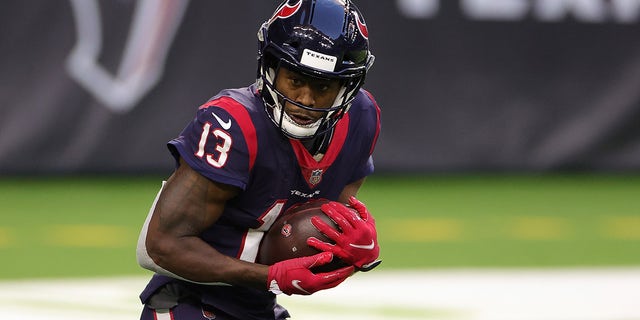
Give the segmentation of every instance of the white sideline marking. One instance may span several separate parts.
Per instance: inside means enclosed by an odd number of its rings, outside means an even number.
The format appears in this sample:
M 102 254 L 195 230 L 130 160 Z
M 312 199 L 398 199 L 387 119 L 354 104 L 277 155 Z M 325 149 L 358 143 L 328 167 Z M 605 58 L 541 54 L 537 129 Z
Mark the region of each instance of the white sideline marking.
M 521 270 L 517 269 L 398 271 L 380 271 L 358 274 L 337 288 L 307 296 L 279 296 L 279 302 L 290 310 L 294 319 L 378 320 L 385 319 L 408 320 L 424 319 L 431 320 L 640 320 L 640 267 L 635 268 Z M 0 282 L 0 317 L 4 320 L 103 320 L 125 320 L 138 319 L 141 307 L 137 297 L 149 277 L 120 277 L 116 278 L 7 281 Z

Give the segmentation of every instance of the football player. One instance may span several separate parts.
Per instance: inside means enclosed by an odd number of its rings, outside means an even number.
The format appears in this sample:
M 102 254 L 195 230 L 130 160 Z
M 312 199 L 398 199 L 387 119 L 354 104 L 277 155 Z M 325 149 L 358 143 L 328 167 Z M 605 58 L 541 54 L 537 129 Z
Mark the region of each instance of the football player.
M 372 95 L 361 88 L 374 59 L 369 49 L 368 30 L 362 15 L 350 0 L 289 0 L 282 3 L 258 31 L 259 55 L 257 81 L 249 87 L 222 91 L 198 108 L 195 117 L 168 146 L 176 162 L 176 169 L 159 191 L 141 231 L 137 251 L 139 265 L 156 272 L 141 295 L 143 304 L 142 320 L 163 319 L 286 319 L 290 314 L 276 302 L 276 293 L 307 295 L 336 286 L 357 271 L 367 271 L 378 265 L 379 249 L 374 219 L 362 203 L 354 198 L 365 179 L 374 169 L 371 155 L 380 131 L 380 111 Z M 316 255 L 281 261 L 269 266 L 256 261 L 261 240 L 277 216 L 293 205 L 319 198 L 335 201 L 321 208 L 342 228 L 338 231 L 318 220 L 312 223 L 334 242 L 328 243 L 310 237 L 308 244 L 322 251 Z M 330 262 L 334 256 L 348 263 L 347 267 L 315 274 L 310 269 Z M 344 205 L 349 204 L 357 213 Z

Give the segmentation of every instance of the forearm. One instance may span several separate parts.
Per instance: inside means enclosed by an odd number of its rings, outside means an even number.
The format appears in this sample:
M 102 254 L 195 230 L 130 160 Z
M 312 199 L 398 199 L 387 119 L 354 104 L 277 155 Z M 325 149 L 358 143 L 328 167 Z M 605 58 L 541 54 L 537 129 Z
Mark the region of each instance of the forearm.
M 361 179 L 353 182 L 345 186 L 340 195 L 338 201 L 345 204 L 349 202 L 349 199 L 351 196 L 356 197 L 358 192 L 360 188 L 364 183 L 366 178 Z
M 268 266 L 251 263 L 227 256 L 219 252 L 198 236 L 217 220 L 224 210 L 224 203 L 239 192 L 235 188 L 214 183 L 195 172 L 182 160 L 181 165 L 160 190 L 149 212 L 138 241 L 138 259 L 141 266 L 152 271 L 189 281 L 201 283 L 223 283 L 261 288 L 266 288 Z
M 268 266 L 256 264 L 233 258 L 222 254 L 197 237 L 185 237 L 165 245 L 156 240 L 150 250 L 146 250 L 150 259 L 144 267 L 156 272 L 192 282 L 207 284 L 217 284 L 221 283 L 246 286 L 262 289 L 266 289 Z

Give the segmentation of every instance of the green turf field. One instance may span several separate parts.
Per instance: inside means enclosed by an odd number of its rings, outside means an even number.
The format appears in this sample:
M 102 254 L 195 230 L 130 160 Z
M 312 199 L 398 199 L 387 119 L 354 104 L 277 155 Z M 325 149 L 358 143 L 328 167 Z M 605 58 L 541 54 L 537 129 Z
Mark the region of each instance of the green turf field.
M 377 219 L 384 268 L 505 267 L 640 266 L 640 176 L 569 175 L 513 176 L 483 175 L 479 176 L 421 176 L 417 177 L 375 176 L 368 179 L 359 196 L 368 206 Z M 99 178 L 0 178 L 0 255 L 2 259 L 0 278 L 123 275 L 147 274 L 135 262 L 137 234 L 160 184 L 161 178 L 140 177 Z

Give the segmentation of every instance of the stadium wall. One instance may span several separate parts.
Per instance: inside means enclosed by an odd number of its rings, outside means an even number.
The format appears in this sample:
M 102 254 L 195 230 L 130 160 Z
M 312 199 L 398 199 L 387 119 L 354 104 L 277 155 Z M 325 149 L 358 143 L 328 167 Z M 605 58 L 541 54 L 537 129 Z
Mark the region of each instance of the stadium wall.
M 583 170 L 627 171 L 640 169 L 640 0 L 499 0 L 417 0 L 356 1 L 366 17 L 376 61 L 365 87 L 374 93 L 383 111 L 383 129 L 375 155 L 378 171 L 442 172 L 465 171 L 528 171 Z M 256 70 L 256 30 L 278 1 L 141 0 L 137 1 L 89 0 L 5 0 L 0 6 L 0 174 L 127 172 L 168 172 L 174 164 L 165 146 L 194 115 L 197 107 L 222 88 L 246 86 L 254 81 Z

